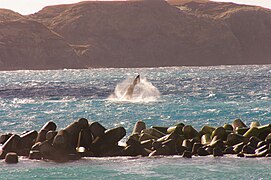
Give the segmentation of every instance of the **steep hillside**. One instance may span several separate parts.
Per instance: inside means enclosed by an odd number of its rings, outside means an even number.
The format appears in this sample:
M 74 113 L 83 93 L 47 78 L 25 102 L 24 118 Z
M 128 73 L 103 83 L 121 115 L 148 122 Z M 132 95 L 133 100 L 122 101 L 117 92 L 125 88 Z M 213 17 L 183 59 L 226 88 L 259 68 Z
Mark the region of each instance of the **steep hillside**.
M 66 39 L 69 43 L 73 44 L 85 65 L 89 67 L 132 67 L 155 66 L 190 65 L 207 65 L 230 64 L 243 61 L 239 52 L 240 48 L 239 42 L 228 27 L 221 21 L 189 14 L 161 0 L 144 0 L 140 1 L 104 2 L 84 2 L 70 5 L 47 7 L 30 17 L 43 23 Z
M 133 1 L 87 1 L 74 4 L 49 6 L 34 14 L 27 16 L 23 16 L 10 10 L 0 9 L 0 70 L 23 69 L 52 69 L 98 67 L 147 67 L 170 66 L 197 65 L 260 64 L 271 64 L 271 10 L 253 6 L 238 5 L 233 3 L 221 3 L 204 0 L 135 0 Z
M 26 18 L 24 16 L 20 15 L 20 14 L 10 10 L 6 9 L 1 9 L 0 7 L 0 21 L 3 21 L 14 20 Z
M 206 1 L 184 0 L 170 0 L 170 3 L 190 13 L 201 15 L 209 16 L 216 19 L 224 21 L 229 27 L 235 36 L 238 40 L 241 46 L 241 53 L 244 59 L 247 64 L 270 64 L 271 62 L 271 10 L 259 7 L 253 6 L 240 5 L 232 3 L 222 3 Z
M 62 37 L 54 33 L 47 28 L 43 25 L 35 21 L 25 20 L 16 20 L 12 21 L 4 21 L 0 22 L 0 70 L 6 70 L 29 69 L 47 69 L 70 68 L 79 68 L 78 59 L 73 49 L 64 41 Z

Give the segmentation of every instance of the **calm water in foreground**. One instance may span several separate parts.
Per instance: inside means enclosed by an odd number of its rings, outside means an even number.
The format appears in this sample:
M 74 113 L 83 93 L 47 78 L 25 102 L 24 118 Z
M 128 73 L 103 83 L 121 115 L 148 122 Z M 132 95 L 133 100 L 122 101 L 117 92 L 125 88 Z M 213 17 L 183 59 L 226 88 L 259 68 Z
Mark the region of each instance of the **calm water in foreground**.
M 230 66 L 208 67 L 183 67 L 161 68 L 117 69 L 62 70 L 50 71 L 18 71 L 0 72 L 0 134 L 7 132 L 19 133 L 28 130 L 38 130 L 46 121 L 53 120 L 61 129 L 80 117 L 84 117 L 92 121 L 98 121 L 107 128 L 119 126 L 124 126 L 128 134 L 131 133 L 134 123 L 140 119 L 146 122 L 147 126 L 156 125 L 169 126 L 179 122 L 192 125 L 198 130 L 205 124 L 217 126 L 232 122 L 236 118 L 240 118 L 249 125 L 253 121 L 258 121 L 262 124 L 271 123 L 271 66 Z M 191 160 L 176 156 L 159 158 L 139 158 L 127 157 L 105 158 L 88 158 L 68 163 L 59 163 L 29 160 L 22 157 L 17 165 L 8 165 L 0 160 L 0 179 L 27 179 L 31 178 L 48 179 L 130 179 L 237 179 L 271 179 L 271 158 L 255 159 L 246 159 L 233 156 L 227 156 L 219 158 L 207 157 L 193 157 Z M 142 84 L 135 89 L 135 97 L 130 101 L 121 100 L 122 88 L 138 73 L 142 75 Z

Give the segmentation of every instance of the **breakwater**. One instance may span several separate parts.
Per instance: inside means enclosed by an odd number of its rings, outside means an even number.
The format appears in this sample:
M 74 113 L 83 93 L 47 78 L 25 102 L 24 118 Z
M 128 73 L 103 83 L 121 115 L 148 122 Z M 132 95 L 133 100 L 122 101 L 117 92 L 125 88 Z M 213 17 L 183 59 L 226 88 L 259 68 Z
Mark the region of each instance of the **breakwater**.
M 101 157 L 124 156 L 149 156 L 147 157 L 178 155 L 188 158 L 195 156 L 222 156 L 225 154 L 233 154 L 239 157 L 254 158 L 271 156 L 271 124 L 262 125 L 258 122 L 252 122 L 249 126 L 239 119 L 234 120 L 231 124 L 227 124 L 217 127 L 205 125 L 198 131 L 190 125 L 181 122 L 177 124 L 167 127 L 157 126 L 146 127 L 146 124 L 142 121 L 137 121 L 131 134 L 127 137 L 125 127 L 117 127 L 108 129 L 98 122 L 91 122 L 84 118 L 80 118 L 63 129 L 57 129 L 57 125 L 52 121 L 47 122 L 39 131 L 33 130 L 24 132 L 20 134 L 13 134 L 9 133 L 1 135 L 0 140 L 1 147 L 0 154 L 0 159 L 5 159 L 5 163 L 18 163 L 18 156 L 25 156 L 30 159 L 51 160 L 58 162 L 63 162 L 80 159 L 82 157 Z M 125 143 L 119 143 L 125 141 Z

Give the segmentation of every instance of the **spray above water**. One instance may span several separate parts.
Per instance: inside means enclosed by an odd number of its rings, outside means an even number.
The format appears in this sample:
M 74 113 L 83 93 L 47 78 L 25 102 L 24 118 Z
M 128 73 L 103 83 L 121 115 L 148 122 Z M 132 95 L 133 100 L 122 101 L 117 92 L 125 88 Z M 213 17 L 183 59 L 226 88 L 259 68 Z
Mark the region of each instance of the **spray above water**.
M 147 79 L 138 75 L 137 77 L 133 79 L 129 78 L 126 79 L 120 83 L 117 84 L 115 88 L 114 93 L 110 95 L 108 99 L 112 101 L 128 102 L 139 103 L 145 103 L 157 101 L 160 96 L 160 93 L 158 89 L 154 86 L 153 86 L 151 82 L 147 81 Z

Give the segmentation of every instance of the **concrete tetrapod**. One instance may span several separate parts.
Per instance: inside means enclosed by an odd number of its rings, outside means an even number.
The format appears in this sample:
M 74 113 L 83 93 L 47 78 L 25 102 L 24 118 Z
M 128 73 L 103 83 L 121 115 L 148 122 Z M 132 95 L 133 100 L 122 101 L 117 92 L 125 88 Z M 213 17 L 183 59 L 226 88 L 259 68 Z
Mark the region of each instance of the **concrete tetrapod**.
M 52 160 L 58 162 L 63 162 L 80 159 L 82 157 L 134 156 L 164 156 L 179 155 L 188 158 L 195 156 L 203 156 L 212 155 L 216 157 L 226 154 L 237 154 L 238 157 L 257 158 L 271 156 L 271 124 L 261 125 L 256 122 L 251 123 L 250 127 L 247 126 L 239 119 L 233 121 L 232 125 L 226 124 L 216 127 L 205 125 L 198 132 L 193 126 L 180 123 L 168 127 L 162 126 L 157 126 L 147 127 L 144 121 L 140 121 L 136 122 L 132 132 L 127 138 L 125 127 L 114 127 L 110 129 L 106 128 L 98 122 L 90 122 L 84 118 L 80 118 L 62 129 L 56 129 L 56 124 L 51 121 L 46 123 L 38 132 L 34 130 L 27 131 L 19 135 L 10 133 L 4 134 L 0 137 L 2 145 L 0 151 L 0 158 L 5 159 L 8 153 L 11 158 L 16 159 L 16 156 L 25 156 L 29 158 L 38 160 L 43 159 Z M 7 163 L 12 162 L 16 162 L 16 160 L 7 160 Z

